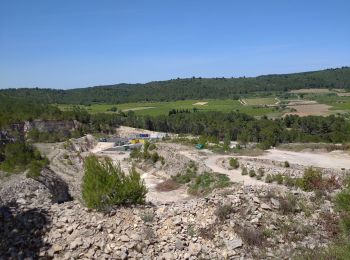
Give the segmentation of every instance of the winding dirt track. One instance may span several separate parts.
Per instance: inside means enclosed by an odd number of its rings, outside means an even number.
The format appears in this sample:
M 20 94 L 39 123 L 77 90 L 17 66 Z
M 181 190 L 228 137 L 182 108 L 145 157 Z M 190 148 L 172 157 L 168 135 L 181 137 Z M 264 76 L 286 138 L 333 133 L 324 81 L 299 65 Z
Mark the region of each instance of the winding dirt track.
M 212 170 L 212 171 L 225 174 L 229 177 L 232 182 L 245 184 L 246 185 L 266 185 L 266 183 L 262 181 L 258 180 L 257 180 L 246 175 L 242 175 L 240 169 L 229 170 L 224 168 L 218 164 L 218 161 L 227 158 L 232 158 L 232 155 L 217 155 L 213 154 L 209 151 L 207 151 L 209 155 L 204 158 L 203 159 L 204 164 Z M 192 153 L 188 151 L 181 151 L 180 153 L 184 155 L 194 161 L 198 161 L 199 158 Z

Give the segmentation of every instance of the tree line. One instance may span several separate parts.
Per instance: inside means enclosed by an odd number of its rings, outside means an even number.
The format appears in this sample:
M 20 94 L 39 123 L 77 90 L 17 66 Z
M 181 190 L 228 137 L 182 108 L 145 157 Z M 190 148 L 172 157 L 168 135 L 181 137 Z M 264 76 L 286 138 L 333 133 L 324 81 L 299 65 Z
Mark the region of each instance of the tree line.
M 240 141 L 241 143 L 254 142 L 261 143 L 264 147 L 275 146 L 282 143 L 299 142 L 326 142 L 341 143 L 350 141 L 350 122 L 344 118 L 332 115 L 327 117 L 315 116 L 299 117 L 295 115 L 291 115 L 278 119 L 269 119 L 265 117 L 258 119 L 242 113 L 232 111 L 228 113 L 216 111 L 201 112 L 191 111 L 182 111 L 170 110 L 168 115 L 150 116 L 144 116 L 136 115 L 132 110 L 126 113 L 112 114 L 103 113 L 93 114 L 88 113 L 84 108 L 76 107 L 71 111 L 61 111 L 55 106 L 40 104 L 34 102 L 21 99 L 4 100 L 0 98 L 0 129 L 4 129 L 12 124 L 25 120 L 41 119 L 70 120 L 78 120 L 81 124 L 74 136 L 78 136 L 93 132 L 113 133 L 116 126 L 122 125 L 164 132 L 182 133 L 211 136 L 222 140 L 226 137 L 227 139 Z M 10 105 L 10 109 L 6 108 Z
M 350 67 L 344 67 L 342 68 L 300 73 L 275 75 L 269 75 L 256 77 L 222 78 L 192 78 L 150 82 L 145 84 L 119 84 L 67 90 L 41 89 L 37 88 L 11 89 L 0 90 L 0 94 L 10 97 L 28 98 L 41 103 L 54 103 L 87 105 L 97 103 L 108 103 L 113 104 L 145 101 L 171 101 L 191 99 L 203 99 L 207 98 L 218 99 L 238 99 L 242 96 L 257 92 L 264 94 L 289 91 L 294 89 L 309 88 L 349 88 L 350 84 Z

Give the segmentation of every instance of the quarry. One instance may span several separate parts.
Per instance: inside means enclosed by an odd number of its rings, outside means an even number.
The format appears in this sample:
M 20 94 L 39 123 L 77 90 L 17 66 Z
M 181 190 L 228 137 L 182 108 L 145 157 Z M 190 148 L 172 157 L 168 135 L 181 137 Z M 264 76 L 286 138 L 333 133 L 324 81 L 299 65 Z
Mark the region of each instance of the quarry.
M 300 252 L 322 248 L 339 232 L 335 223 L 338 216 L 331 202 L 341 182 L 350 168 L 350 155 L 343 151 L 305 150 L 298 152 L 274 149 L 268 150 L 258 155 L 222 154 L 209 149 L 177 142 L 178 135 L 170 135 L 126 127 L 118 127 L 114 135 L 96 138 L 91 135 L 61 143 L 50 144 L 36 143 L 36 147 L 49 158 L 51 181 L 30 180 L 18 175 L 1 178 L 0 193 L 1 203 L 9 206 L 1 211 L 5 219 L 5 237 L 14 243 L 8 249 L 5 256 L 17 255 L 19 249 L 23 257 L 37 251 L 38 256 L 58 259 L 270 259 L 297 256 Z M 83 161 L 90 153 L 100 157 L 108 157 L 127 174 L 132 164 L 140 174 L 148 190 L 145 206 L 117 207 L 107 212 L 98 212 L 85 207 L 81 195 L 81 185 L 84 172 Z M 303 190 L 294 186 L 288 186 L 286 180 L 301 178 L 309 167 L 316 169 L 333 182 L 322 194 Z M 221 185 L 208 186 L 194 192 L 189 183 L 176 182 L 178 176 L 194 172 L 198 176 L 204 174 L 228 177 Z M 157 152 L 161 159 L 155 162 L 132 156 L 133 150 L 138 149 L 142 151 L 146 142 L 154 144 L 152 152 Z M 20 226 L 18 232 L 22 236 L 13 236 L 12 226 Z M 232 167 L 229 160 L 234 157 L 239 163 L 239 167 Z M 29 241 L 34 247 L 27 249 L 20 246 Z M 29 225 L 18 225 L 24 218 Z M 14 208 L 20 208 L 20 213 L 13 212 Z

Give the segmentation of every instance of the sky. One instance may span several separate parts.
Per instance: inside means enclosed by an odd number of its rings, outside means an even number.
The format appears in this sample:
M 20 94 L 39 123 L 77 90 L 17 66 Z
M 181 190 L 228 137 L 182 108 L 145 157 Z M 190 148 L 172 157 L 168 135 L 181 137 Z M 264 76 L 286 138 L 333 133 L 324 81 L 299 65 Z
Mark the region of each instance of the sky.
M 0 88 L 36 87 L 65 89 L 117 83 L 142 83 L 157 80 L 191 77 L 234 77 L 307 71 L 345 66 L 350 66 L 350 0 L 344 0 L 221 0 L 125 0 L 0 0 Z

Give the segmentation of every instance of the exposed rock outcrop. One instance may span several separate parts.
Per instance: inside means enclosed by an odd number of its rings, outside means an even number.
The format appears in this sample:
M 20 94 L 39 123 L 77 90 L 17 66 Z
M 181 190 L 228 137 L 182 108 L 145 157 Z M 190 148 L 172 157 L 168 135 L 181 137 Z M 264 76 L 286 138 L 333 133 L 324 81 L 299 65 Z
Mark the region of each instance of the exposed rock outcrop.
M 26 121 L 23 126 L 23 130 L 25 134 L 26 133 L 34 129 L 35 128 L 39 130 L 41 132 L 57 132 L 61 131 L 64 132 L 68 132 L 77 129 L 80 125 L 79 121 L 73 120 L 35 120 L 31 121 Z

